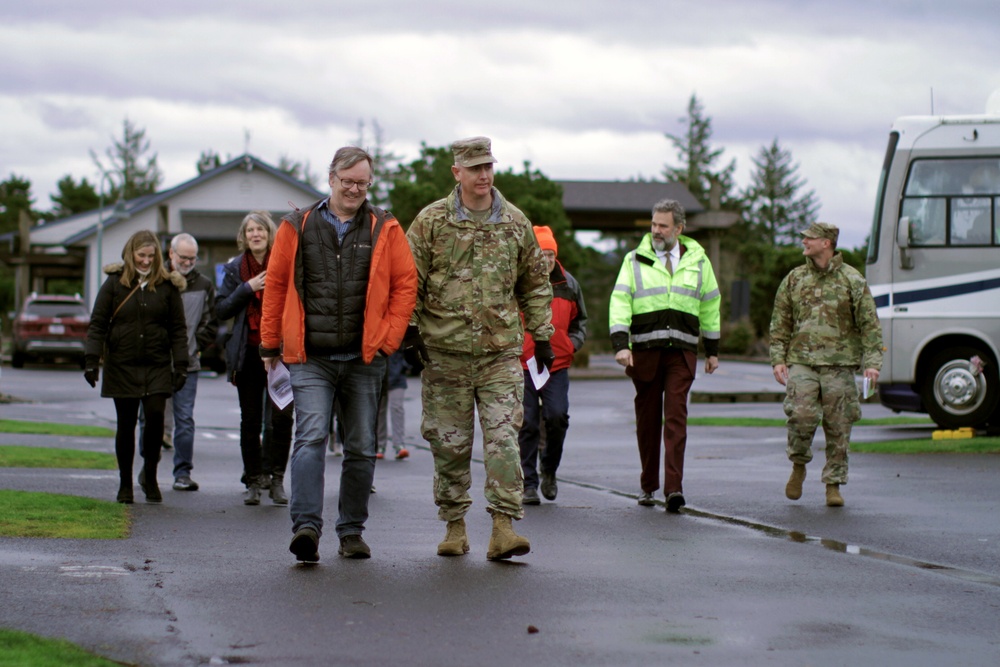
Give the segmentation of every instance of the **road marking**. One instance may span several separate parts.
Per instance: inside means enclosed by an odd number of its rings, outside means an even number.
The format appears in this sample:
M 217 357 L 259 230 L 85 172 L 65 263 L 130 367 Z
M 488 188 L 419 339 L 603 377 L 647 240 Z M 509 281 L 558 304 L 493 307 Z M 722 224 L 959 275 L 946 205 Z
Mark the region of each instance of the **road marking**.
M 707 519 L 751 529 L 769 536 L 794 542 L 819 546 L 826 549 L 850 555 L 856 555 L 907 566 L 926 571 L 932 571 L 957 579 L 996 587 L 1000 587 L 1000 577 L 981 572 L 929 562 L 896 554 L 878 551 L 858 545 L 852 545 L 836 540 L 807 535 L 801 532 L 760 523 L 736 517 L 712 513 L 687 506 L 680 509 L 682 513 L 694 517 Z M 578 487 L 602 492 L 634 500 L 639 497 L 634 493 L 626 492 L 600 485 L 557 477 L 559 482 Z M 414 448 L 430 452 L 429 447 L 415 444 Z M 473 457 L 475 463 L 483 463 L 482 459 Z M 665 502 L 657 500 L 655 504 L 663 506 Z
M 130 572 L 123 568 L 118 566 L 107 566 L 91 565 L 89 566 L 60 566 L 60 575 L 78 578 L 99 578 L 112 577 L 129 576 Z

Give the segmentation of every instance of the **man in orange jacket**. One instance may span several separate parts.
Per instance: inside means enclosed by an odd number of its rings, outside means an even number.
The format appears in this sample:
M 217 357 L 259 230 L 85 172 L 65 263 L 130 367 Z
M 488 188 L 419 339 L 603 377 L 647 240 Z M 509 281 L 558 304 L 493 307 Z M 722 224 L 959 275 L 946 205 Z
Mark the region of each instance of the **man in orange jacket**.
M 376 418 L 388 356 L 400 346 L 416 301 L 416 268 L 403 230 L 393 215 L 367 202 L 366 193 L 372 184 L 373 162 L 370 155 L 358 147 L 339 148 L 329 168 L 331 196 L 283 217 L 270 256 L 261 323 L 261 356 L 269 372 L 281 358 L 288 366 L 295 405 L 296 430 L 291 461 L 291 487 L 290 510 L 294 534 L 289 549 L 300 562 L 316 562 L 323 523 L 325 448 L 334 401 L 340 404 L 345 436 L 336 531 L 341 543 L 338 553 L 345 558 L 369 558 L 371 550 L 362 538 L 376 461 Z

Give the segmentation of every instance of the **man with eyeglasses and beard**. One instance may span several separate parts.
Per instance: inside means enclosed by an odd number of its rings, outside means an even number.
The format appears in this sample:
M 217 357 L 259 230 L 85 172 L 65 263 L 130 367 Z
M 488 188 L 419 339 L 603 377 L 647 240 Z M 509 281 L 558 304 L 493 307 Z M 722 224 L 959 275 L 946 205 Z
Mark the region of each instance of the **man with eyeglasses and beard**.
M 260 328 L 260 354 L 268 371 L 282 360 L 288 367 L 295 406 L 296 425 L 291 464 L 290 512 L 294 534 L 289 549 L 301 563 L 318 562 L 318 547 L 323 527 L 326 440 L 335 401 L 340 404 L 345 440 L 339 491 L 339 516 L 335 527 L 340 543 L 338 554 L 346 559 L 370 558 L 371 552 L 363 537 L 376 460 L 376 419 L 388 357 L 400 346 L 416 301 L 416 273 L 408 242 L 401 226 L 391 214 L 367 202 L 367 191 L 372 184 L 373 160 L 367 152 L 354 146 L 337 150 L 329 169 L 331 196 L 285 215 L 280 224 L 269 261 Z
M 705 372 L 711 374 L 718 368 L 721 297 L 712 267 L 702 245 L 682 234 L 685 224 L 685 210 L 676 200 L 664 199 L 655 204 L 652 211 L 651 232 L 643 237 L 637 249 L 626 255 L 610 299 L 610 331 L 616 362 L 624 366 L 636 389 L 635 406 L 637 439 L 642 469 L 638 502 L 641 507 L 655 505 L 653 494 L 660 488 L 659 475 L 661 432 L 664 446 L 664 493 L 667 512 L 676 513 L 686 504 L 682 486 L 684 455 L 687 436 L 687 401 L 689 391 L 696 374 L 697 350 L 700 337 L 706 352 Z
M 180 233 L 172 239 L 169 250 L 170 267 L 186 279 L 186 288 L 181 294 L 186 322 L 189 360 L 187 378 L 183 387 L 174 393 L 167 403 L 165 414 L 165 432 L 173 428 L 174 464 L 174 478 L 173 489 L 177 491 L 196 491 L 200 487 L 192 478 L 195 426 L 193 414 L 200 368 L 200 353 L 215 343 L 218 323 L 214 313 L 215 287 L 213 281 L 197 271 L 198 243 L 190 233 Z

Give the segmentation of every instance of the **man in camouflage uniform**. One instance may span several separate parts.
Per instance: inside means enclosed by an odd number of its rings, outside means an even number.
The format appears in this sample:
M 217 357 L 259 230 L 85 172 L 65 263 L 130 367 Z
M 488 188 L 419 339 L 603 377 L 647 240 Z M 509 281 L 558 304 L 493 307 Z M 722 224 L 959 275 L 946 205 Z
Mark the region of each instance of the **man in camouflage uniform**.
M 812 458 L 811 446 L 816 428 L 822 422 L 826 440 L 826 462 L 821 481 L 826 484 L 826 505 L 836 508 L 845 504 L 838 487 L 848 481 L 848 449 L 852 425 L 862 416 L 854 376 L 859 364 L 872 387 L 877 382 L 882 361 L 882 334 L 873 299 L 864 277 L 854 268 L 844 263 L 842 255 L 835 249 L 840 230 L 830 223 L 815 223 L 802 233 L 806 264 L 792 270 L 781 283 L 777 292 L 770 329 L 770 356 L 775 379 L 787 387 L 784 409 L 788 417 L 787 454 L 794 466 L 786 488 L 786 496 L 794 501 L 800 498 L 807 465 Z
M 457 141 L 451 146 L 455 160 L 452 171 L 458 183 L 450 195 L 422 209 L 407 232 L 418 273 L 418 301 L 404 343 L 404 349 L 419 352 L 426 366 L 422 378 L 422 436 L 430 443 L 435 465 L 434 491 L 439 517 L 447 523 L 446 538 L 438 545 L 438 555 L 457 556 L 469 552 L 464 517 L 472 503 L 469 495 L 475 409 L 479 409 L 486 471 L 485 494 L 494 525 L 486 557 L 494 561 L 528 553 L 529 540 L 514 533 L 510 520 L 522 518 L 523 477 L 517 437 L 523 416 L 523 377 L 519 360 L 525 328 L 534 335 L 538 365 L 551 366 L 554 356 L 549 342 L 554 330 L 550 322 L 551 289 L 544 259 L 526 215 L 506 201 L 493 185 L 494 175 L 490 141 L 486 136 Z

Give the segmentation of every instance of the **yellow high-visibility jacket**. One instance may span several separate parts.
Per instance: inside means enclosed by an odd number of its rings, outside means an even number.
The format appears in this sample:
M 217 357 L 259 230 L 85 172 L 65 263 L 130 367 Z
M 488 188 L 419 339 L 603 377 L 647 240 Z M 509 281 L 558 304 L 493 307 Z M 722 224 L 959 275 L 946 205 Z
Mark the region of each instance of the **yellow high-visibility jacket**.
M 701 335 L 707 356 L 718 356 L 721 321 L 720 311 L 721 297 L 713 270 L 703 247 L 691 238 L 681 235 L 678 241 L 682 245 L 681 256 L 673 276 L 655 253 L 650 234 L 646 234 L 637 249 L 626 254 L 610 300 L 609 312 L 611 341 L 616 352 L 625 349 L 645 349 L 657 347 L 674 347 L 696 351 Z

